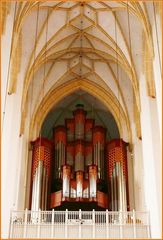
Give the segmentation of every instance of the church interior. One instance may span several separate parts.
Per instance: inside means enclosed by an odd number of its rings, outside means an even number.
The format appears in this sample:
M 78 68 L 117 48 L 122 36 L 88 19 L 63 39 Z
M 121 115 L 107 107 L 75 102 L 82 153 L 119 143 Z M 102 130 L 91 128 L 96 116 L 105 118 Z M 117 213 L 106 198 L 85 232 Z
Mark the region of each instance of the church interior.
M 161 238 L 162 230 L 162 44 L 162 1 L 93 1 L 89 0 L 81 1 L 15 1 L 1 1 L 1 47 L 1 86 L 1 119 L 2 149 L 1 174 L 2 238 L 66 238 L 123 238 Z

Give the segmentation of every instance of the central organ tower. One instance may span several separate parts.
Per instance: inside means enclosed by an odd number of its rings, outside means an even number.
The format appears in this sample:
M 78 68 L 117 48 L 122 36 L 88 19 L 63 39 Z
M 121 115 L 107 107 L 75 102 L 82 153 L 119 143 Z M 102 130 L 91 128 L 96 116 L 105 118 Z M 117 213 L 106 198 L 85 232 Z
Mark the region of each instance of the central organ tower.
M 121 139 L 114 139 L 109 142 L 106 138 L 106 129 L 102 126 L 96 125 L 95 119 L 87 118 L 87 114 L 82 104 L 78 104 L 75 111 L 72 114 L 72 118 L 65 119 L 65 125 L 55 127 L 53 137 L 50 141 L 44 138 L 38 138 L 36 141 L 32 142 L 33 147 L 31 193 L 31 210 L 63 209 L 76 210 L 80 208 L 83 210 L 93 210 L 91 209 L 102 210 L 108 209 L 111 211 L 129 211 L 128 177 L 127 160 L 127 144 Z

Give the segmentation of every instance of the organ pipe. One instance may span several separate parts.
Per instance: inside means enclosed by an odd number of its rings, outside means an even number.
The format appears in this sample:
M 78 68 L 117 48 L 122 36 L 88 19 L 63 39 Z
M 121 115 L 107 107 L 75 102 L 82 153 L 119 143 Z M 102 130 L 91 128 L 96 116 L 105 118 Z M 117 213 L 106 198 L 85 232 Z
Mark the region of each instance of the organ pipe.
M 78 171 L 77 173 L 76 171 L 76 190 L 77 198 L 80 198 L 78 197 L 82 198 L 83 194 L 83 172 L 82 171 Z
M 39 161 L 37 170 L 38 170 L 36 185 L 36 193 L 35 198 L 36 196 L 36 201 L 35 205 L 36 204 L 35 206 L 38 211 L 40 207 L 41 209 L 41 185 L 42 181 L 43 165 L 43 161 Z
M 105 130 L 104 128 L 100 126 L 95 126 L 93 130 L 93 141 L 94 163 L 97 167 L 98 171 L 98 178 L 100 179 L 104 179 L 104 170 L 105 172 L 104 163 L 104 152 L 105 136 Z
M 84 173 L 84 142 L 80 140 L 78 140 L 76 141 L 75 150 L 75 172 L 79 171 L 83 171 Z
M 62 192 L 64 198 L 65 197 L 69 197 L 70 195 L 70 183 L 71 171 L 71 167 L 69 166 L 65 166 L 67 165 L 63 166 L 63 194 Z
M 82 109 L 78 109 L 74 111 L 75 128 L 75 139 L 78 140 L 84 140 L 84 129 L 85 129 L 84 127 L 85 125 L 86 111 L 85 111 Z
M 70 196 L 72 198 L 76 198 L 76 182 L 74 178 L 72 181 L 71 179 L 71 183 Z
M 92 119 L 86 119 L 85 122 L 85 141 L 90 141 L 91 143 L 92 139 L 92 133 L 94 125 L 94 120 Z
M 89 166 L 89 181 L 90 187 L 89 185 L 90 194 L 91 199 L 92 197 L 96 197 L 97 191 L 97 166 L 95 165 L 91 165 L 93 166 Z
M 67 141 L 70 142 L 74 141 L 75 129 L 75 123 L 74 119 L 66 119 L 65 122 L 67 133 Z
M 41 198 L 42 196 L 41 203 L 41 209 L 44 209 L 45 207 L 45 198 L 46 198 L 45 194 L 46 182 L 46 171 L 44 167 L 43 169 L 42 184 L 42 194 Z
M 110 188 L 108 189 L 111 189 L 110 194 L 111 192 L 110 201 L 110 207 L 112 211 L 115 211 L 114 200 L 114 180 L 112 175 L 110 178 L 110 186 L 109 184 Z
M 74 165 L 74 143 L 67 143 L 66 150 L 66 164 L 70 165 L 72 168 Z
M 114 210 L 112 211 L 118 211 L 118 196 L 117 181 L 117 177 L 116 170 L 114 167 L 113 172 L 113 189 L 111 189 L 111 194 L 113 194 L 113 198 L 114 200 L 113 205 L 114 203 L 113 207 L 114 205 Z
M 49 178 L 48 180 L 48 175 L 46 175 L 45 180 L 45 206 L 47 206 L 48 198 L 48 184 Z M 46 208 L 45 207 L 45 209 L 46 209 Z
M 55 158 L 55 177 L 57 178 L 61 178 L 61 174 L 62 166 L 65 165 L 66 161 L 66 155 L 65 151 L 66 147 L 66 128 L 63 126 L 59 126 L 55 128 L 54 132 L 54 136 L 55 150 L 56 151 Z
M 88 142 L 86 142 L 85 145 L 85 178 L 88 179 L 88 167 L 93 164 L 92 148 L 92 143 Z
M 89 198 L 89 181 L 87 180 L 86 179 L 83 183 L 83 198 Z
M 36 190 L 36 180 L 37 168 L 36 171 L 33 177 L 33 181 L 32 192 L 32 200 L 31 209 L 34 210 L 35 208 L 35 200 L 36 200 L 34 196 L 37 194 L 35 194 Z

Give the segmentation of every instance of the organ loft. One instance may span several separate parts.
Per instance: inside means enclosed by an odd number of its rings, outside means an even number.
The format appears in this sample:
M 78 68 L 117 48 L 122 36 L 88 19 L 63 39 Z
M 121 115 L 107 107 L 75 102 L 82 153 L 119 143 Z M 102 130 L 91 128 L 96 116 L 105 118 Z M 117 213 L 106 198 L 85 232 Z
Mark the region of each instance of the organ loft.
M 109 141 L 106 136 L 106 130 L 103 126 L 97 125 L 95 119 L 88 118 L 83 104 L 77 104 L 75 109 L 72 113 L 72 118 L 65 118 L 65 124 L 54 127 L 53 134 L 53 139 L 49 140 L 43 137 L 38 138 L 32 142 L 32 153 L 31 210 L 34 211 L 41 209 L 42 210 L 48 210 L 52 209 L 61 210 L 78 210 L 79 208 L 83 210 L 96 210 L 125 211 L 130 210 L 129 204 L 129 200 L 127 158 L 127 146 L 128 144 L 121 139 L 113 139 Z

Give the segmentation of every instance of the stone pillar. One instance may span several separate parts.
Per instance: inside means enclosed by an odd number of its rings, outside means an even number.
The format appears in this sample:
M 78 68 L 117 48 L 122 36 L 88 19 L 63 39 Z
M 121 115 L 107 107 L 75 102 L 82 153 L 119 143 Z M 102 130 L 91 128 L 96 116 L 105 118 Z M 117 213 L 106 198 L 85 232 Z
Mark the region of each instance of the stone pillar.
M 158 115 L 157 108 L 156 99 L 147 96 L 145 76 L 141 74 L 140 83 L 140 88 L 141 110 L 141 118 L 142 140 L 143 163 L 144 167 L 144 183 L 145 197 L 147 209 L 150 211 L 150 216 L 151 230 L 152 238 L 161 238 L 161 226 L 162 226 L 161 222 L 162 204 L 161 205 L 162 187 L 161 175 L 162 173 L 162 165 L 161 150 L 159 126 Z

